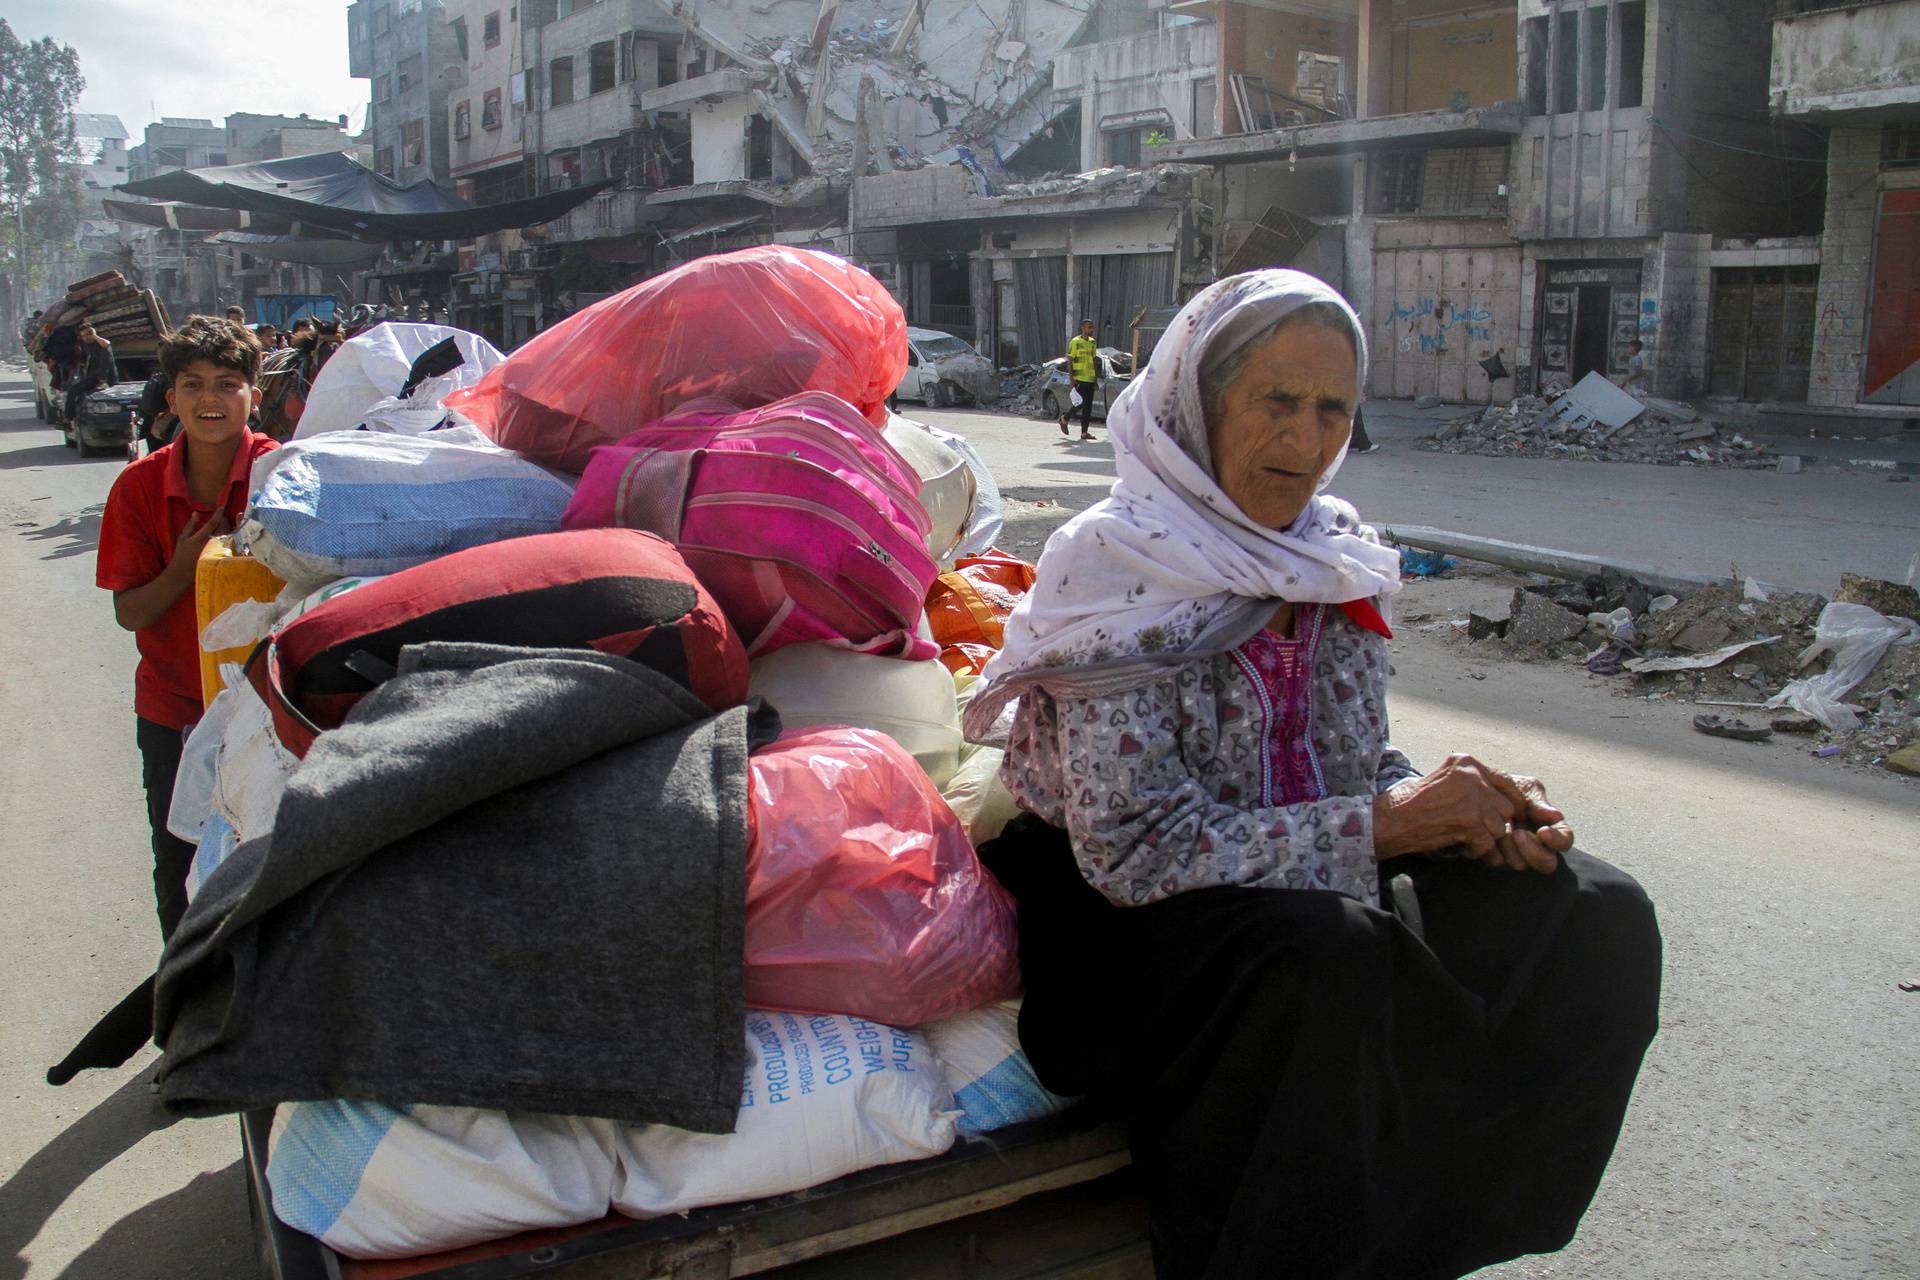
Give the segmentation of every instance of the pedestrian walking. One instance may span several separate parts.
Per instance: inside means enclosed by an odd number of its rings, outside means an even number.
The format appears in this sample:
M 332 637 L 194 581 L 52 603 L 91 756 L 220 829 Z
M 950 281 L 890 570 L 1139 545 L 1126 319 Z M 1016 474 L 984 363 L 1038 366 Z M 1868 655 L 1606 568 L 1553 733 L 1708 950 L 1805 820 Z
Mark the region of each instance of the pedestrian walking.
M 1098 358 L 1093 319 L 1082 319 L 1078 334 L 1070 340 L 1067 359 L 1072 388 L 1079 398 L 1078 408 L 1081 416 L 1080 439 L 1090 441 L 1094 439 L 1090 431 L 1093 404 L 1098 382 Z M 1062 436 L 1068 435 L 1068 420 L 1072 410 L 1071 406 L 1058 418 Z
M 1378 450 L 1379 445 L 1371 441 L 1365 427 L 1362 407 L 1356 406 L 1353 414 L 1349 450 L 1354 453 L 1369 454 Z

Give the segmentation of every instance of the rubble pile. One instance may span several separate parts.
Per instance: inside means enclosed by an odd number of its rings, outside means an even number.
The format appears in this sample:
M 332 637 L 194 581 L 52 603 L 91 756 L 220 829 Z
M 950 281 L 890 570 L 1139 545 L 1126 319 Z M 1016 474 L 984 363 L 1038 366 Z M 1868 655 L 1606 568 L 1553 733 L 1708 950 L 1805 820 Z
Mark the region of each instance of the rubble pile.
M 1444 422 L 1433 437 L 1421 443 L 1423 449 L 1458 454 L 1539 458 L 1557 457 L 1676 466 L 1707 466 L 1748 469 L 1773 468 L 1778 462 L 1760 444 L 1746 439 L 1737 431 L 1699 418 L 1689 409 L 1674 402 L 1649 403 L 1644 411 L 1619 428 L 1580 418 L 1549 420 L 1549 401 L 1537 396 L 1521 396 L 1505 406 L 1491 406 L 1480 413 Z
M 1658 701 L 1670 699 L 1713 707 L 1716 714 L 1696 717 L 1696 729 L 1718 736 L 1761 740 L 1776 733 L 1799 735 L 1814 755 L 1920 774 L 1920 641 L 1893 640 L 1875 657 L 1871 645 L 1848 656 L 1845 644 L 1825 644 L 1833 606 L 1852 606 L 1871 628 L 1920 636 L 1920 592 L 1901 584 L 1847 575 L 1831 601 L 1814 593 L 1767 588 L 1750 580 L 1741 589 L 1709 585 L 1677 595 L 1657 593 L 1630 576 L 1609 570 L 1578 581 L 1539 581 L 1516 588 L 1505 619 L 1472 613 L 1464 625 L 1468 641 L 1522 660 L 1578 661 L 1596 675 L 1621 677 L 1623 693 Z M 1843 667 L 1860 677 L 1835 700 L 1853 711 L 1820 710 L 1813 716 L 1781 701 L 1793 689 Z
M 1006 412 L 1025 416 L 1039 413 L 1042 393 L 1048 379 L 1048 371 L 1043 365 L 1024 364 L 1000 370 L 1000 397 L 999 408 Z

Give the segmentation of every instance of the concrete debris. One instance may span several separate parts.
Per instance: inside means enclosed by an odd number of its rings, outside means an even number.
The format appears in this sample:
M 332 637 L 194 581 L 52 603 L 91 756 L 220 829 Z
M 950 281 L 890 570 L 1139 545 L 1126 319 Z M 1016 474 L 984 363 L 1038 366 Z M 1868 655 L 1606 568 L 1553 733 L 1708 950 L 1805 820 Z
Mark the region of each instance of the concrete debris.
M 1551 404 L 1540 396 L 1525 396 L 1443 424 L 1421 447 L 1432 451 L 1502 457 L 1554 458 L 1749 469 L 1775 466 L 1782 462 L 1735 430 L 1701 420 L 1692 408 L 1669 401 L 1639 400 L 1601 380 L 1598 389 L 1591 386 L 1593 375 Z M 1628 402 L 1630 414 L 1617 401 Z
M 1644 584 L 1615 570 L 1577 581 L 1538 580 L 1515 589 L 1506 620 L 1471 613 L 1462 628 L 1469 643 L 1496 641 L 1512 657 L 1535 661 L 1576 659 L 1593 675 L 1623 678 L 1622 692 L 1653 701 L 1672 699 L 1710 706 L 1754 709 L 1756 724 L 1729 721 L 1726 734 L 1695 723 L 1701 732 L 1757 740 L 1772 733 L 1816 737 L 1816 756 L 1908 773 L 1893 761 L 1920 765 L 1920 643 L 1893 643 L 1844 697 L 1858 718 L 1834 729 L 1802 711 L 1766 709 L 1792 681 L 1816 678 L 1830 664 L 1847 665 L 1845 654 L 1823 653 L 1813 641 L 1828 600 L 1819 595 L 1776 587 L 1708 586 L 1669 595 L 1651 596 Z M 1892 619 L 1911 616 L 1899 610 L 1920 610 L 1920 594 L 1903 584 L 1848 574 L 1835 601 L 1874 609 Z
M 1442 402 L 1438 396 L 1426 395 L 1417 398 L 1413 406 L 1417 409 L 1428 409 L 1438 407 Z
M 1920 591 L 1909 585 L 1842 572 L 1839 588 L 1832 597 L 1835 603 L 1854 603 L 1864 605 L 1887 617 L 1901 617 L 1920 620 Z
M 1505 638 L 1509 648 L 1544 649 L 1563 641 L 1569 641 L 1582 634 L 1587 625 L 1585 615 L 1563 607 L 1543 595 L 1521 588 L 1515 590 Z
M 1907 744 L 1889 753 L 1884 760 L 1884 765 L 1887 769 L 1912 776 L 1920 777 L 1920 740 Z
M 662 7 L 725 58 L 765 78 L 752 94 L 802 153 L 811 151 L 815 174 L 846 174 L 864 130 L 868 161 L 880 168 L 910 168 L 959 158 L 957 151 L 972 148 L 985 160 L 1010 159 L 1060 113 L 1051 99 L 1052 63 L 1059 52 L 1081 38 L 1094 10 L 1092 0 L 925 0 L 924 6 L 902 6 L 890 0 L 842 0 L 825 8 L 816 0 L 666 0 Z M 863 102 L 875 104 L 876 118 L 864 119 Z

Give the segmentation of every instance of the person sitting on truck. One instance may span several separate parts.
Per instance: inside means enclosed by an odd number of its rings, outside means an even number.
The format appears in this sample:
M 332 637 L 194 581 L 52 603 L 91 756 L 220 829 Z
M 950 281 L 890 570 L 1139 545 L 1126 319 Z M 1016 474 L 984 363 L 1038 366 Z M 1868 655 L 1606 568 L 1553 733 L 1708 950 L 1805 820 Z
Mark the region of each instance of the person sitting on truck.
M 1399 555 L 1326 489 L 1344 454 L 1365 371 L 1365 332 L 1336 290 L 1300 272 L 1269 269 L 1219 281 L 1184 308 L 1109 419 L 1119 477 L 1110 496 L 1056 532 L 967 713 L 968 736 L 984 741 L 1013 706 L 1002 777 L 1026 813 L 981 854 L 1018 899 L 1025 995 L 1020 1038 L 1042 1082 L 1058 1093 L 1099 1097 L 1125 1114 L 1147 1195 L 1157 1272 L 1168 1277 L 1448 1277 L 1568 1243 L 1599 1184 L 1656 1023 L 1661 947 L 1652 904 L 1631 877 L 1574 848 L 1572 830 L 1539 781 L 1454 754 L 1424 776 L 1388 738 L 1388 598 L 1399 588 Z
M 257 374 L 262 351 L 250 331 L 226 320 L 196 315 L 160 343 L 160 366 L 171 382 L 165 404 L 181 423 L 174 442 L 125 467 L 109 491 L 98 536 L 97 585 L 113 592 L 115 620 L 135 636 L 140 659 L 135 675 L 136 743 L 140 751 L 152 845 L 156 904 L 163 937 L 169 936 L 186 908 L 185 879 L 195 848 L 167 831 L 166 822 L 185 735 L 202 714 L 197 618 L 194 585 L 199 556 L 210 538 L 230 532 L 245 506 L 252 461 L 277 443 L 248 429 L 248 417 L 258 406 Z
M 78 330 L 72 377 L 67 381 L 65 410 L 67 422 L 77 422 L 79 406 L 86 395 L 103 386 L 112 386 L 116 377 L 111 344 L 89 324 L 82 324 Z
M 231 305 L 225 309 L 225 316 L 227 320 L 242 327 L 246 327 L 246 318 L 244 308 L 238 305 Z

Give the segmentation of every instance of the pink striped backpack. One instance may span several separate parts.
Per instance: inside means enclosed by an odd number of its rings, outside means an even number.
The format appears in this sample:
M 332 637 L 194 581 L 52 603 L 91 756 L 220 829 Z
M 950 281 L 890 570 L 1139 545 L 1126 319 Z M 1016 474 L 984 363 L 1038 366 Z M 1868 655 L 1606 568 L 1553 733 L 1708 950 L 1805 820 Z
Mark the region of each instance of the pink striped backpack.
M 569 529 L 612 525 L 647 530 L 672 542 L 743 638 L 750 659 L 801 642 L 823 642 L 863 652 L 918 660 L 935 656 L 937 648 L 919 633 L 927 593 L 938 569 L 924 546 L 930 522 L 918 499 L 919 477 L 854 406 L 827 393 L 807 392 L 746 412 L 686 411 L 660 420 L 612 445 L 595 447 L 562 524 Z

